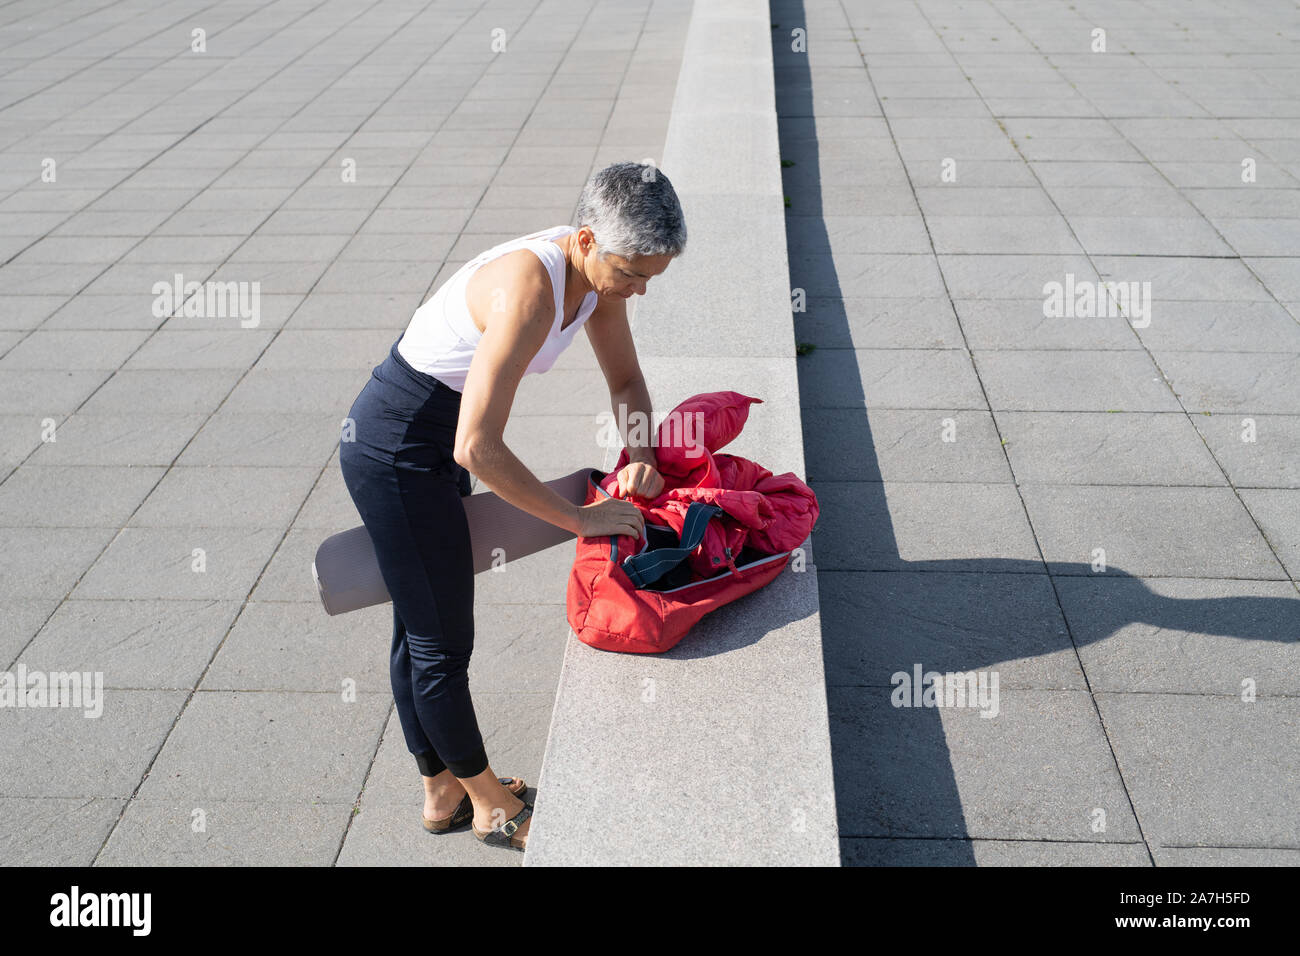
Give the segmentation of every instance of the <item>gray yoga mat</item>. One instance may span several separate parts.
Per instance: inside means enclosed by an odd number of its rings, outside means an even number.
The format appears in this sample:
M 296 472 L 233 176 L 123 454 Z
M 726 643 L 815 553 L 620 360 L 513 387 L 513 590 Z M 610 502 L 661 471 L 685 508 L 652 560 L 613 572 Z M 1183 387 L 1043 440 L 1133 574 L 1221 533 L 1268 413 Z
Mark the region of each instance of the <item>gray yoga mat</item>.
M 469 524 L 475 574 L 491 568 L 495 556 L 509 562 L 575 538 L 574 534 L 519 509 L 492 492 L 484 492 L 461 498 Z M 317 550 L 312 570 L 324 608 L 331 616 L 391 601 L 380 571 L 370 536 L 363 525 L 326 538 Z M 568 475 L 544 483 L 569 502 L 580 505 L 585 503 L 589 480 L 600 481 L 606 474 L 598 469 L 582 468 Z

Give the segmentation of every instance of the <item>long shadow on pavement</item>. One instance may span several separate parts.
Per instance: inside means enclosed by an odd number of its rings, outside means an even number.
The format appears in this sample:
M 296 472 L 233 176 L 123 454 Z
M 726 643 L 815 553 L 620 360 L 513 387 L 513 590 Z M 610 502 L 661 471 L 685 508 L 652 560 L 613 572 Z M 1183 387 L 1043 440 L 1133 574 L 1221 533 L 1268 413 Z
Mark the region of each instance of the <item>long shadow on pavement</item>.
M 805 448 L 817 447 L 807 436 L 834 426 L 836 440 L 819 444 L 839 456 L 835 462 L 809 454 L 807 481 L 816 490 L 818 468 L 841 464 L 845 454 L 859 455 L 854 493 L 845 500 L 822 495 L 815 558 L 818 562 L 834 778 L 842 849 L 864 838 L 917 838 L 949 841 L 937 855 L 916 858 L 951 865 L 976 864 L 963 809 L 940 711 L 931 707 L 896 709 L 890 704 L 893 672 L 910 672 L 916 662 L 929 672 L 969 672 L 1061 652 L 1071 668 L 1079 646 L 1103 639 L 1135 621 L 1170 630 L 1261 640 L 1291 641 L 1282 623 L 1294 616 L 1295 600 L 1281 597 L 1171 598 L 1153 592 L 1141 580 L 1113 566 L 1105 570 L 1106 594 L 1086 593 L 1097 577 L 1087 565 L 995 558 L 907 561 L 900 558 L 866 411 L 865 391 L 860 380 L 836 386 L 840 407 L 862 408 L 862 414 L 836 416 L 833 426 L 819 418 L 819 408 L 804 408 Z M 824 217 L 812 80 L 807 56 L 790 51 L 790 30 L 806 23 L 802 2 L 772 2 L 778 116 L 784 145 L 797 138 L 798 173 L 786 180 L 792 211 L 786 215 L 792 286 L 817 289 L 820 327 L 833 342 L 852 342 Z M 863 601 L 859 570 L 844 562 L 852 546 L 872 553 L 871 568 L 887 567 L 892 583 Z M 1068 629 L 1052 579 L 1089 606 L 1086 633 Z M 870 851 L 843 855 L 891 862 L 908 858 Z M 1004 787 L 1017 787 L 1014 777 L 1003 775 Z

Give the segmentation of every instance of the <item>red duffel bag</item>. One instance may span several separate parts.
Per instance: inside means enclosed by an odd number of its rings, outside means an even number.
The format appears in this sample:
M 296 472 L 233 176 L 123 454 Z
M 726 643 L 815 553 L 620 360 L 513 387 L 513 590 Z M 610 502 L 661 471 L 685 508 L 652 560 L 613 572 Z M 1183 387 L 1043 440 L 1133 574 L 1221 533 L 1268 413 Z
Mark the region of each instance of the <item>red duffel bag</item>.
M 566 595 L 567 620 L 580 641 L 603 650 L 638 653 L 659 653 L 673 648 L 704 615 L 771 582 L 788 566 L 793 550 L 805 541 L 819 514 L 816 499 L 810 488 L 791 473 L 776 475 L 747 459 L 714 453 L 738 434 L 755 399 L 731 391 L 692 396 L 675 409 L 658 431 L 654 453 L 666 487 L 656 499 L 629 498 L 645 517 L 645 534 L 579 537 Z M 590 471 L 585 504 L 617 495 L 617 472 L 628 462 L 625 449 L 612 472 Z M 683 421 L 698 423 L 693 441 L 681 441 Z

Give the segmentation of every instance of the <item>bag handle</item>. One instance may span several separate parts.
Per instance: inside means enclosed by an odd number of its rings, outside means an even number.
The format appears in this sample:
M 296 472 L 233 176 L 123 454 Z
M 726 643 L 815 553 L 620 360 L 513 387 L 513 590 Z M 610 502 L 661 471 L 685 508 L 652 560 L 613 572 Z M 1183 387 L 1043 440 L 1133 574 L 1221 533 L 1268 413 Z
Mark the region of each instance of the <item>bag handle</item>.
M 697 500 L 690 505 L 686 514 L 679 546 L 655 549 L 628 556 L 622 563 L 623 568 L 637 589 L 643 589 L 654 583 L 678 566 L 699 546 L 705 534 L 709 521 L 714 517 L 725 513 L 721 507 Z

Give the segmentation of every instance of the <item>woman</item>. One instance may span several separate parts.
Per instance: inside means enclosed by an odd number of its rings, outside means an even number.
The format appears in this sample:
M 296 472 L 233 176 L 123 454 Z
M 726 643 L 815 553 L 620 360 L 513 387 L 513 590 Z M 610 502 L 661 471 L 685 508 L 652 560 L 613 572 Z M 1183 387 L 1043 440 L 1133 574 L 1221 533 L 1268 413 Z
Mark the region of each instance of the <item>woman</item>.
M 488 845 L 525 849 L 532 808 L 523 780 L 495 776 L 488 763 L 468 688 L 467 671 L 473 644 L 473 572 L 468 524 L 460 497 L 470 493 L 469 472 L 505 501 L 580 536 L 642 533 L 643 520 L 635 504 L 617 497 L 580 507 L 562 498 L 535 477 L 501 440 L 522 375 L 547 371 L 583 325 L 608 383 L 617 420 L 651 420 L 651 405 L 628 325 L 626 303 L 684 249 L 686 234 L 681 207 L 669 180 L 651 165 L 619 162 L 597 172 L 583 189 L 575 226 L 558 226 L 495 246 L 459 268 L 418 310 L 351 407 L 352 439 L 340 444 L 343 478 L 374 545 L 395 613 L 389 670 L 401 727 L 425 783 L 423 825 L 440 834 L 469 821 L 477 837 Z M 628 447 L 630 463 L 619 472 L 620 494 L 654 497 L 664 488 L 651 447 Z

